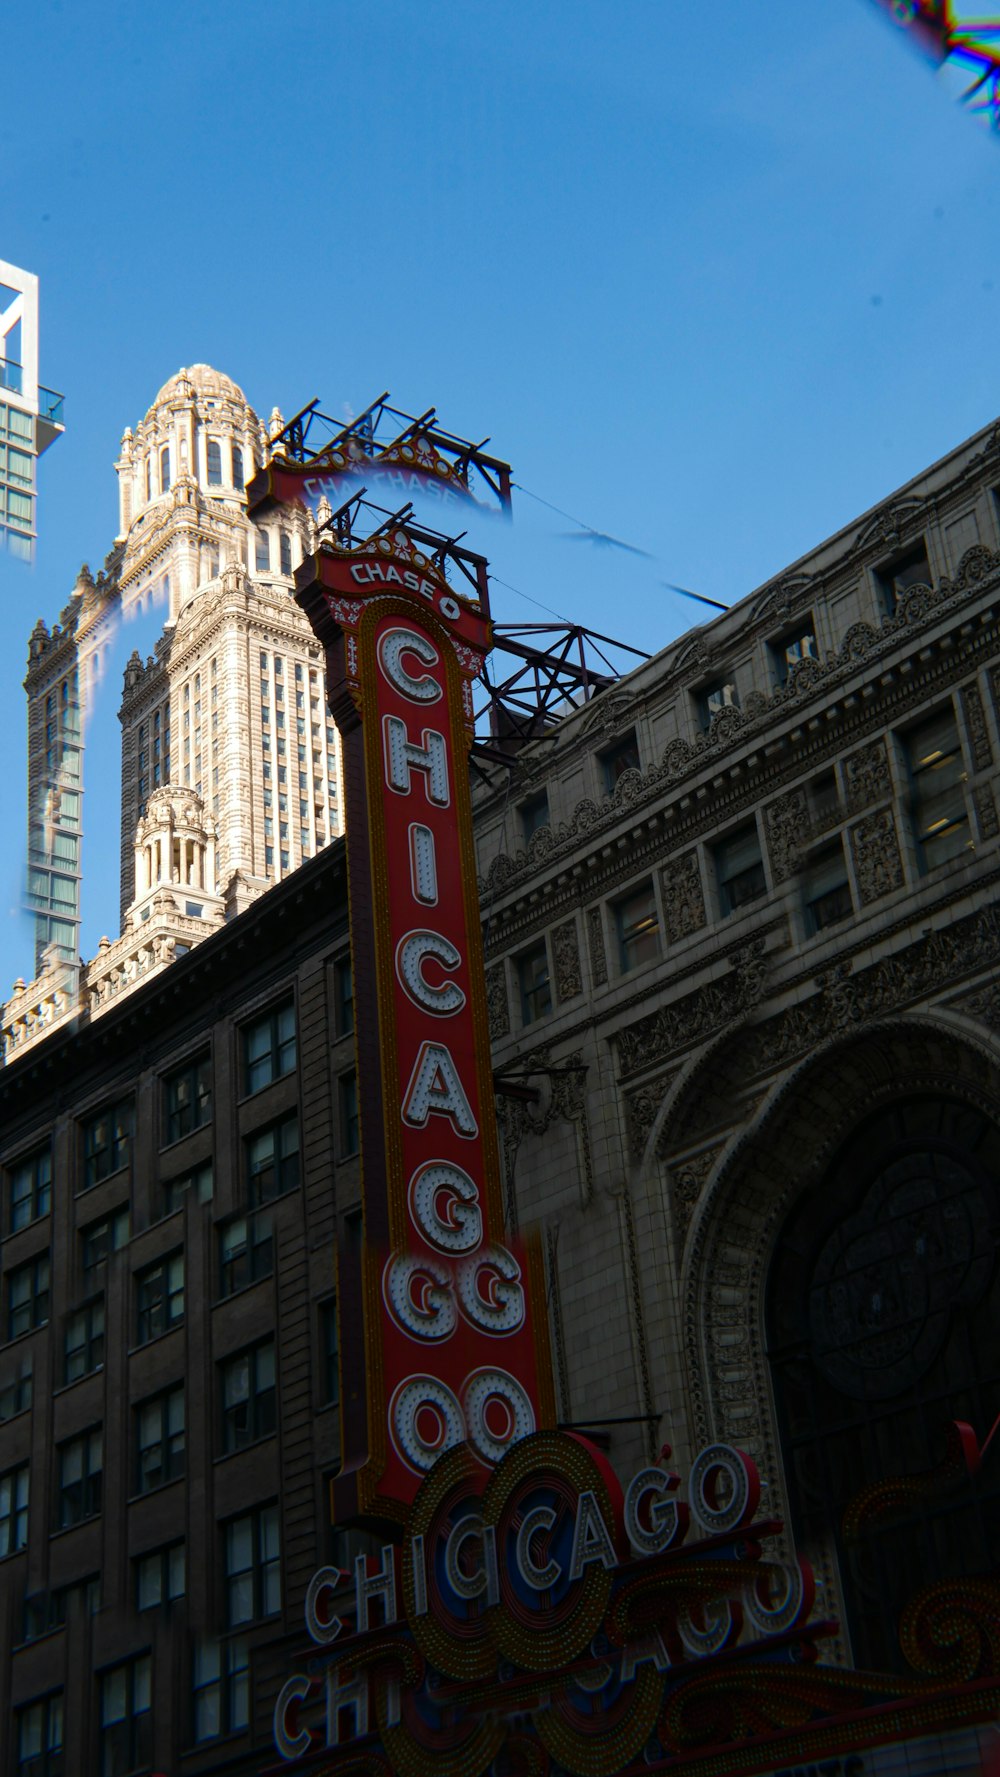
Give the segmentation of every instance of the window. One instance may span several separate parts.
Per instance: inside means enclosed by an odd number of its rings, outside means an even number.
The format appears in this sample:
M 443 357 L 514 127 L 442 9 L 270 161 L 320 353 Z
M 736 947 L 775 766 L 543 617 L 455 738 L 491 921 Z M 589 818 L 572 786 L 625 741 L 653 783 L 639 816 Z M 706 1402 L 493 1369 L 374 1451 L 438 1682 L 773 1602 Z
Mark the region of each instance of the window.
M 694 695 L 700 724 L 706 732 L 710 727 L 714 716 L 724 708 L 739 708 L 739 699 L 736 687 L 733 683 L 718 681 L 704 687 Z
M 63 1777 L 64 1768 L 63 1693 L 57 1692 L 40 1701 L 29 1704 L 17 1711 L 17 1756 L 16 1777 Z
M 613 909 L 618 946 L 619 966 L 623 973 L 655 958 L 660 954 L 659 921 L 653 884 L 649 881 L 616 903 Z
M 893 557 L 876 571 L 876 581 L 886 609 L 890 615 L 894 613 L 900 597 L 913 586 L 920 585 L 930 587 L 931 575 L 925 542 L 922 537 L 917 543 Z
M 544 939 L 516 959 L 516 969 L 519 987 L 522 1023 L 529 1024 L 548 1014 L 552 1008 L 552 997 L 547 947 Z
M 249 1138 L 246 1145 L 249 1200 L 252 1206 L 259 1206 L 295 1188 L 299 1182 L 299 1136 L 297 1115 L 292 1115 Z
M 224 1557 L 226 1584 L 226 1618 L 228 1626 L 237 1627 L 274 1614 L 280 1609 L 279 1507 L 272 1504 L 230 1521 L 224 1526 Z
M 808 860 L 803 881 L 803 896 L 808 929 L 814 934 L 850 918 L 854 911 L 842 844 L 839 840 L 835 844 L 825 848 Z
M 151 1767 L 153 1760 L 153 1746 L 151 1700 L 151 1659 L 149 1654 L 144 1654 L 104 1673 L 101 1680 L 100 1749 L 100 1777 L 127 1777 L 131 1773 Z
M 11 1379 L 0 1385 L 0 1425 L 31 1408 L 33 1395 L 32 1368 L 31 1358 L 20 1362 L 16 1373 Z
M 345 1159 L 360 1153 L 359 1120 L 356 1071 L 352 1070 L 339 1076 L 338 1088 L 341 1153 Z
M 50 1267 L 47 1251 L 8 1273 L 7 1286 L 7 1339 L 13 1340 L 47 1323 L 49 1315 Z
M 222 485 L 222 459 L 221 444 L 217 439 L 209 438 L 206 444 L 207 485 Z
M 291 539 L 289 533 L 282 529 L 279 533 L 280 561 L 280 572 L 285 575 L 291 575 L 292 571 L 291 552 Z
M 232 486 L 240 492 L 244 486 L 243 452 L 239 446 L 234 444 L 231 450 L 232 476 Z
M 99 1274 L 98 1268 L 107 1258 L 110 1252 L 121 1249 L 130 1239 L 130 1217 L 128 1209 L 121 1209 L 112 1215 L 90 1224 L 81 1231 L 81 1250 L 84 1284 L 89 1290 L 96 1282 Z
M 99 1112 L 83 1122 L 84 1170 L 84 1189 L 88 1188 L 124 1167 L 129 1161 L 132 1124 L 132 1101 L 123 1101 Z
M 621 776 L 628 770 L 638 770 L 640 766 L 639 752 L 635 733 L 632 732 L 601 753 L 599 757 L 603 787 L 607 795 L 612 795 Z
M 335 1004 L 335 1027 L 337 1037 L 343 1037 L 354 1031 L 354 1007 L 352 962 L 349 955 L 338 959 L 334 966 Z
M 0 1476 L 0 1559 L 27 1547 L 29 1486 L 29 1466 L 25 1464 Z
M 184 1314 L 184 1253 L 175 1253 L 146 1268 L 136 1276 L 137 1344 L 142 1345 L 158 1337 L 179 1323 Z
M 196 1644 L 193 1668 L 194 1740 L 199 1743 L 246 1727 L 249 1720 L 249 1661 L 247 1641 L 241 1637 L 233 1637 L 223 1641 L 201 1638 Z
M 206 1054 L 169 1076 L 164 1082 L 165 1096 L 166 1138 L 168 1144 L 178 1140 L 207 1123 L 211 1119 L 212 1096 L 211 1056 Z M 200 913 L 200 904 L 196 910 Z
M 293 1070 L 297 1060 L 295 1009 L 293 1001 L 289 1001 L 247 1025 L 243 1030 L 244 1089 L 247 1094 L 252 1094 Z
M 220 1365 L 223 1452 L 229 1454 L 274 1433 L 276 1420 L 275 1345 L 269 1341 L 230 1359 Z
M 769 648 L 779 682 L 784 684 L 793 668 L 805 659 L 818 659 L 818 650 L 811 616 L 806 616 L 796 627 L 769 643 Z
M 164 1182 L 160 1188 L 160 1214 L 162 1218 L 182 1208 L 190 1192 L 200 1204 L 211 1202 L 213 1197 L 213 1169 L 210 1162 L 202 1166 Z
M 67 1318 L 64 1339 L 64 1383 L 69 1384 L 99 1368 L 104 1359 L 105 1325 L 104 1299 L 102 1295 L 84 1304 Z
M 331 1298 L 319 1305 L 320 1384 L 322 1405 L 338 1404 L 339 1400 L 339 1328 L 336 1299 Z
M 45 1147 L 29 1157 L 13 1165 L 9 1172 L 10 1231 L 15 1232 L 49 1212 L 51 1200 L 51 1149 Z
M 523 843 L 527 844 L 535 832 L 541 828 L 549 825 L 550 817 L 547 791 L 543 789 L 524 801 L 520 806 L 519 813 Z
M 160 490 L 161 494 L 168 492 L 171 484 L 170 465 L 170 453 L 169 446 L 163 446 L 160 451 L 159 458 Z
M 269 1214 L 259 1213 L 252 1216 L 234 1218 L 221 1225 L 218 1231 L 220 1279 L 220 1296 L 224 1298 L 271 1274 L 273 1270 L 273 1224 Z
M 136 1465 L 136 1491 L 142 1494 L 182 1476 L 185 1470 L 185 1411 L 183 1386 L 177 1386 L 141 1403 L 135 1411 Z
M 57 1528 L 66 1528 L 98 1514 L 101 1510 L 103 1453 L 102 1432 L 99 1426 L 63 1444 L 58 1447 L 58 1475 Z
M 818 774 L 807 784 L 807 795 L 810 814 L 816 827 L 835 824 L 841 813 L 836 774 L 832 769 Z
M 963 787 L 966 775 L 953 709 L 950 704 L 905 734 L 904 740 L 910 777 L 913 833 L 918 845 L 922 870 L 929 870 L 971 848 L 968 814 Z
M 254 533 L 255 543 L 255 566 L 257 571 L 270 571 L 270 547 L 268 533 L 259 528 L 255 527 Z
M 152 1551 L 134 1562 L 136 1608 L 140 1611 L 164 1606 L 184 1596 L 186 1588 L 186 1566 L 184 1541 L 179 1541 Z
M 752 822 L 738 829 L 714 848 L 714 856 L 721 911 L 724 916 L 731 914 L 766 893 L 766 883 L 756 823 Z

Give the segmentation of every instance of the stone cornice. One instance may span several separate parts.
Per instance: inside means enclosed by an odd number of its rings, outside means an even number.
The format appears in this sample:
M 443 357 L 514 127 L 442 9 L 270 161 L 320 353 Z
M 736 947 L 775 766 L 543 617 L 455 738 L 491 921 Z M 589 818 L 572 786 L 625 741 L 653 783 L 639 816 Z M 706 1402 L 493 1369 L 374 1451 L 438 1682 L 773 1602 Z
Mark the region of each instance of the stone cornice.
M 974 672 L 978 661 L 997 652 L 999 599 L 992 599 L 988 610 L 975 612 L 962 626 L 960 651 L 952 628 L 928 643 L 927 632 L 949 614 L 959 615 L 970 593 L 1000 593 L 1000 557 L 978 546 L 962 559 L 966 573 L 933 589 L 913 587 L 879 632 L 866 623 L 851 626 L 837 655 L 826 662 L 804 660 L 772 695 L 752 694 L 743 710 L 728 708 L 716 714 L 709 733 L 693 743 L 676 736 L 666 746 L 660 762 L 647 772 L 626 771 L 612 796 L 599 803 L 585 798 L 558 829 L 540 828 L 524 851 L 494 858 L 481 883 L 483 901 L 495 923 L 504 921 L 507 909 L 494 905 L 499 896 L 506 902 L 521 883 L 530 881 L 533 895 L 543 891 L 542 872 L 573 859 L 575 866 L 600 874 L 604 841 L 616 847 L 614 832 L 630 815 L 639 827 L 655 802 L 680 846 L 760 800 L 783 783 L 829 761 L 848 746 L 883 729 L 933 686 L 954 685 Z M 697 777 L 688 792 L 678 787 Z M 488 810 L 481 804 L 477 814 L 482 820 Z M 663 807 L 665 789 L 673 799 Z M 714 766 L 717 776 L 704 782 Z

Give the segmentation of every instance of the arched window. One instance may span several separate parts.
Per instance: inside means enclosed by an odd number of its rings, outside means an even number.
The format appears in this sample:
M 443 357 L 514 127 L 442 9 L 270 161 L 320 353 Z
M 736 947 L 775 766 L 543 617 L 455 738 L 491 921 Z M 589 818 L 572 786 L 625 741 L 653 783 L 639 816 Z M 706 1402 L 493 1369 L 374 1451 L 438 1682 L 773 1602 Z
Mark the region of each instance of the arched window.
M 291 542 L 290 535 L 282 529 L 279 533 L 280 553 L 280 570 L 282 574 L 290 575 L 292 571 L 291 554 Z
M 161 448 L 159 457 L 160 479 L 160 494 L 165 494 L 170 488 L 170 447 L 166 445 Z
M 242 490 L 244 485 L 243 453 L 241 447 L 233 443 L 232 450 L 232 484 L 235 489 Z
M 145 462 L 145 498 L 147 502 L 151 500 L 152 496 L 152 460 L 151 455 L 147 455 Z
M 207 485 L 222 485 L 222 459 L 221 444 L 217 439 L 209 438 L 206 445 Z
M 270 551 L 268 534 L 260 528 L 255 528 L 255 564 L 257 571 L 268 571 L 270 567 Z
M 855 1664 L 869 1669 L 904 1668 L 898 1634 L 900 1613 L 917 1591 L 931 1583 L 994 1570 L 1000 1561 L 1000 1450 L 989 1458 L 975 1481 L 960 1462 L 946 1463 L 950 1422 L 966 1420 L 983 1440 L 1000 1409 L 1000 1198 L 1000 1132 L 984 1113 L 952 1098 L 927 1096 L 902 1100 L 859 1125 L 820 1186 L 801 1201 L 778 1243 L 768 1281 L 768 1354 L 775 1385 L 794 1534 L 800 1554 L 826 1547 L 836 1554 Z M 887 1495 L 883 1483 L 901 1477 L 906 1484 Z

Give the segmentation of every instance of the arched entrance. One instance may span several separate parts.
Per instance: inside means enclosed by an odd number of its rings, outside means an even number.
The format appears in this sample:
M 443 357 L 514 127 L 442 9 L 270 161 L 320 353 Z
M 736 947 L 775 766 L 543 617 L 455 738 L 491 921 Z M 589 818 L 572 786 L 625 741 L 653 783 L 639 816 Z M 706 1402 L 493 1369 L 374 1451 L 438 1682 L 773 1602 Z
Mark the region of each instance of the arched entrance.
M 774 1384 L 789 1506 L 798 1547 L 833 1541 L 854 1658 L 858 1665 L 882 1670 L 901 1663 L 897 1633 L 900 1612 L 920 1586 L 1000 1568 L 1000 1451 L 976 1481 L 947 1461 L 947 1429 L 953 1420 L 967 1421 L 983 1435 L 1000 1410 L 1000 1267 L 997 1263 L 1000 1198 L 1000 1131 L 983 1111 L 948 1096 L 904 1094 L 860 1122 L 827 1171 L 822 1186 L 797 1203 L 778 1240 L 767 1285 L 767 1350 Z M 906 1480 L 887 1496 L 881 1486 L 896 1477 Z
M 751 1450 L 768 1482 L 767 1506 L 786 1521 L 800 1552 L 811 1557 L 825 1586 L 820 1607 L 843 1622 L 858 1667 L 901 1666 L 897 1632 L 900 1607 L 919 1587 L 935 1579 L 1000 1569 L 1000 1435 L 977 1483 L 945 1464 L 949 1422 L 968 1419 L 981 1440 L 1000 1411 L 1000 1073 L 987 1044 L 927 1015 L 876 1026 L 834 1041 L 771 1088 L 751 1124 L 729 1133 L 692 1220 L 684 1257 L 684 1311 L 694 1438 L 721 1437 Z M 660 1147 L 670 1189 L 671 1130 Z M 683 1126 L 685 1104 L 674 1104 L 670 1123 Z M 690 1082 L 691 1103 L 702 1090 L 696 1075 Z

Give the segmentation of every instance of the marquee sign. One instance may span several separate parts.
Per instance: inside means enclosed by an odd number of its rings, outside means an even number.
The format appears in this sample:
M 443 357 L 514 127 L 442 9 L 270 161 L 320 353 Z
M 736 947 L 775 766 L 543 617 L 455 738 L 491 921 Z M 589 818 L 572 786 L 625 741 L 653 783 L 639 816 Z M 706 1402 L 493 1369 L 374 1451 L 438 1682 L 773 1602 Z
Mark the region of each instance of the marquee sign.
M 399 1521 L 441 1454 L 463 1443 L 487 1470 L 522 1438 L 554 1421 L 543 1294 L 537 1288 L 537 1253 L 505 1238 L 467 761 L 473 730 L 471 685 L 490 646 L 490 624 L 475 604 L 458 595 L 403 529 L 396 529 L 351 552 L 326 547 L 298 571 L 296 596 L 326 649 L 330 703 L 344 746 L 348 864 L 359 1078 L 364 1236 L 360 1252 L 343 1245 L 339 1256 L 343 1467 L 333 1486 L 337 1520 Z
M 599 1452 L 576 1435 L 542 1431 L 514 1445 L 489 1476 L 459 1448 L 442 1457 L 415 1495 L 401 1546 L 385 1545 L 378 1560 L 357 1557 L 351 1605 L 343 1604 L 345 1575 L 326 1568 L 313 1576 L 304 1614 L 312 1648 L 279 1693 L 274 1714 L 275 1743 L 285 1765 L 339 1776 L 478 1777 L 501 1771 L 525 1777 L 550 1771 L 602 1777 L 669 1767 L 685 1745 L 687 1711 L 701 1694 L 709 1663 L 752 1687 L 761 1673 L 799 1668 L 832 1624 L 808 1624 L 815 1589 L 808 1564 L 762 1563 L 762 1545 L 781 1525 L 756 1518 L 761 1486 L 752 1460 L 726 1444 L 709 1445 L 691 1466 L 687 1503 L 675 1497 L 680 1477 L 657 1465 L 641 1469 L 623 1490 Z

